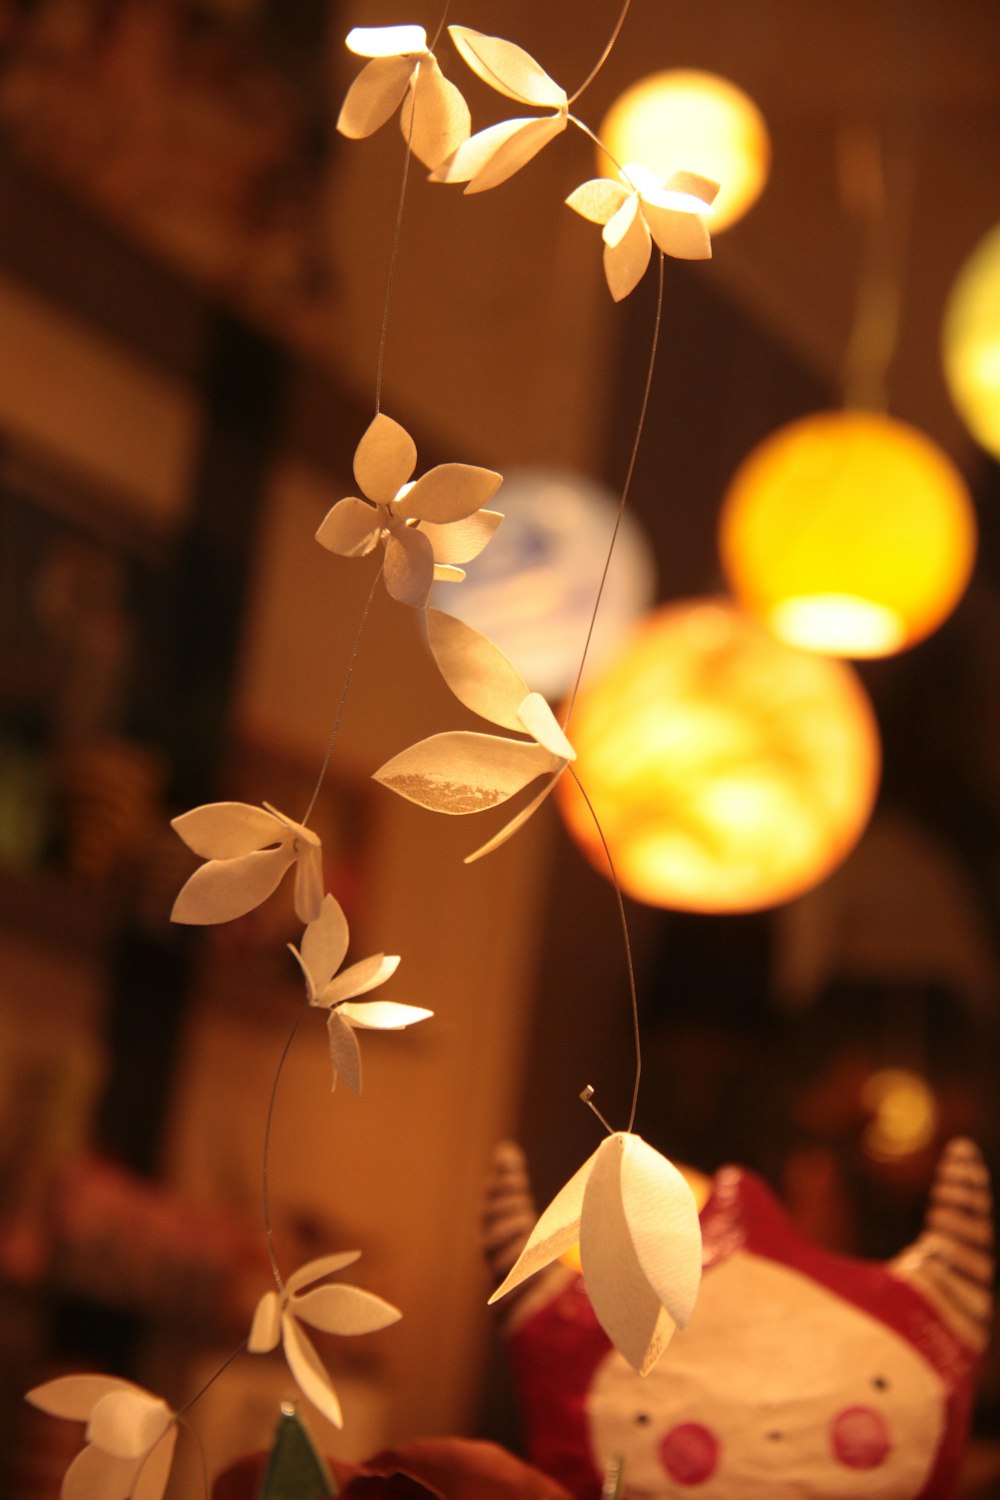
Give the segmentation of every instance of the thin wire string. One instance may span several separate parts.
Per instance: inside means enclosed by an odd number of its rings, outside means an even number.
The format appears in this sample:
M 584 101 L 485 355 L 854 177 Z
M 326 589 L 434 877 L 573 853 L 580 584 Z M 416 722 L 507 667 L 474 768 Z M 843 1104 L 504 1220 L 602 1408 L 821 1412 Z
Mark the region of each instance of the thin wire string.
M 262 1175 L 262 1205 L 265 1239 L 272 1270 L 279 1292 L 284 1292 L 285 1284 L 280 1272 L 275 1254 L 270 1195 L 270 1148 L 275 1105 L 278 1087 L 287 1058 L 300 1025 L 310 1008 L 308 1000 L 301 1009 L 288 1035 L 278 1062 L 271 1090 L 266 1117 L 263 1146 Z
M 406 194 L 412 156 L 412 141 L 416 112 L 416 104 L 414 100 L 407 137 L 387 278 L 378 350 L 375 389 L 375 412 L 377 417 L 381 409 L 381 393 L 393 286 L 400 246 Z M 420 62 L 413 77 L 419 76 Z
M 206 1393 L 238 1356 L 246 1349 L 248 1340 L 244 1339 L 233 1349 L 215 1371 L 202 1385 L 195 1394 L 188 1399 L 178 1410 L 175 1414 L 178 1421 L 182 1421 L 186 1414 Z M 189 1431 L 194 1431 L 186 1423 Z
M 606 63 L 616 43 L 630 8 L 631 0 L 625 0 L 609 39 L 597 62 L 583 82 L 569 98 L 569 105 L 574 104 L 577 100 L 594 81 Z

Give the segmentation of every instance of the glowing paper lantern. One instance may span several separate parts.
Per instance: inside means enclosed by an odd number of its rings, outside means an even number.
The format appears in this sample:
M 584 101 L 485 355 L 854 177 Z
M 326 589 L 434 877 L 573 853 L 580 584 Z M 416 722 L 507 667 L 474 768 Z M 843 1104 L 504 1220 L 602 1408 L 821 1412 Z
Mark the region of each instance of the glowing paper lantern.
M 734 84 L 711 73 L 694 70 L 671 70 L 648 76 L 625 91 L 612 106 L 598 134 L 617 163 L 640 162 L 661 179 L 678 168 L 696 171 L 721 183 L 709 227 L 713 234 L 740 219 L 761 195 L 770 166 L 770 140 L 762 114 L 750 98 Z M 599 153 L 599 169 L 606 173 L 610 170 L 605 152 Z
M 851 667 L 791 649 L 726 602 L 710 600 L 668 606 L 648 617 L 610 667 L 582 690 L 570 725 L 578 774 L 597 812 L 624 891 L 650 904 L 704 912 L 750 911 L 785 901 L 816 884 L 848 853 L 864 827 L 876 794 L 880 757 L 877 729 L 870 704 Z M 596 866 L 608 870 L 593 821 L 571 777 L 564 775 L 557 787 L 558 801 L 570 831 Z
M 814 414 L 778 430 L 752 451 L 732 479 L 721 510 L 719 542 L 723 569 L 739 601 L 786 641 L 802 648 L 846 657 L 876 657 L 892 654 L 924 638 L 943 622 L 965 590 L 977 550 L 975 517 L 967 486 L 950 460 L 921 432 L 898 420 L 867 411 L 831 411 Z
M 934 1143 L 938 1127 L 938 1109 L 934 1094 L 924 1079 L 908 1069 L 888 1068 L 871 1075 L 863 1085 L 861 1102 L 872 1114 L 862 1136 L 862 1146 L 867 1154 L 880 1161 L 894 1161 L 918 1154 Z
M 499 646 L 534 690 L 555 698 L 570 688 L 580 661 L 617 514 L 619 500 L 606 487 L 581 475 L 539 469 L 509 472 L 494 502 L 505 518 L 483 553 L 467 566 L 466 579 L 460 585 L 438 584 L 431 600 L 437 607 L 466 621 Z M 626 513 L 622 519 L 587 661 L 595 663 L 605 656 L 651 603 L 656 585 L 651 549 L 638 524 Z
M 948 300 L 943 327 L 943 351 L 945 375 L 953 402 L 977 441 L 994 455 L 1000 457 L 1000 228 L 998 224 L 979 244 L 960 272 Z

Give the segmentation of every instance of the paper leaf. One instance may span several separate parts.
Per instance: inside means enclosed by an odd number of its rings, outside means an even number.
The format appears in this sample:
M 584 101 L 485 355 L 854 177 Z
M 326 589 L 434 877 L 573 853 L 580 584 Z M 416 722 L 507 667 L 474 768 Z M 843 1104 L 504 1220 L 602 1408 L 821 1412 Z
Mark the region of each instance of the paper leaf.
M 155 1446 L 144 1461 L 140 1469 L 138 1478 L 131 1493 L 131 1500 L 162 1500 L 169 1477 L 177 1439 L 177 1429 L 176 1424 Z
M 298 849 L 294 890 L 294 907 L 299 920 L 307 924 L 317 919 L 321 913 L 324 896 L 324 883 L 322 849 L 313 837 L 306 842 L 305 847 Z
M 431 543 L 435 563 L 441 565 L 466 563 L 477 557 L 489 542 L 503 518 L 502 513 L 487 509 L 483 509 L 463 520 L 446 525 L 438 526 L 432 523 L 422 523 L 421 530 Z
M 576 759 L 576 753 L 556 719 L 546 699 L 540 693 L 529 693 L 517 709 L 517 718 L 520 726 L 546 749 L 563 760 L 572 761 Z
M 433 1011 L 410 1005 L 387 1001 L 370 1001 L 355 1003 L 347 1001 L 340 1006 L 340 1014 L 348 1019 L 352 1025 L 363 1029 L 400 1030 L 432 1016 Z
M 372 58 L 381 58 L 425 53 L 427 49 L 427 39 L 424 27 L 417 25 L 388 25 L 376 27 L 356 27 L 351 29 L 346 38 L 346 47 L 356 54 Z
M 654 240 L 660 250 L 676 258 L 691 260 L 702 260 L 712 258 L 711 238 L 706 224 L 698 213 L 657 206 L 647 201 L 645 205 L 645 217 Z
M 330 1382 L 330 1378 L 315 1349 L 292 1316 L 286 1314 L 283 1320 L 283 1342 L 287 1363 L 302 1393 L 335 1427 L 342 1428 L 343 1422 L 340 1404 Z
M 417 451 L 413 440 L 403 427 L 383 413 L 379 413 L 369 425 L 361 439 L 355 452 L 353 463 L 354 476 L 364 495 L 378 504 L 387 506 L 412 474 L 417 462 Z
M 347 497 L 333 506 L 315 533 L 315 539 L 326 549 L 338 555 L 349 558 L 366 556 L 374 549 L 378 542 L 383 523 L 380 513 L 369 503 L 356 497 Z
M 663 182 L 661 191 L 667 195 L 675 193 L 687 195 L 706 208 L 712 205 L 718 193 L 720 184 L 715 180 L 689 170 L 678 170 L 673 173 Z
M 238 802 L 221 802 L 200 806 L 171 820 L 171 826 L 189 848 L 202 858 L 217 859 L 237 858 L 279 841 L 283 831 L 279 821 L 264 808 Z
M 463 581 L 466 576 L 465 570 L 459 567 L 435 562 L 433 572 L 433 578 L 435 582 L 445 582 L 454 583 Z
M 463 863 L 470 864 L 500 848 L 524 826 L 541 804 L 550 794 L 558 777 L 554 777 L 541 791 L 488 841 L 463 859 Z
M 329 1047 L 333 1073 L 331 1088 L 335 1089 L 339 1077 L 355 1094 L 360 1094 L 362 1087 L 362 1069 L 360 1049 L 352 1027 L 334 1010 L 328 1014 L 327 1024 Z
M 337 1005 L 343 1001 L 366 993 L 388 980 L 399 966 L 400 958 L 396 955 L 377 954 L 353 964 L 336 976 L 326 989 L 323 996 L 323 1005 Z
M 512 136 L 517 134 L 528 121 L 521 119 L 513 119 L 499 122 L 471 136 L 457 148 L 454 153 L 429 174 L 432 181 L 452 183 L 468 181 L 487 164 L 495 153 Z
M 195 871 L 178 894 L 171 913 L 171 921 L 191 925 L 210 925 L 232 920 L 252 910 L 274 891 L 295 858 L 293 850 L 287 847 L 256 852 L 237 859 L 211 860 Z
M 631 292 L 642 278 L 648 266 L 651 254 L 651 240 L 648 228 L 641 213 L 637 213 L 626 235 L 615 247 L 605 245 L 603 258 L 606 277 L 610 291 L 615 301 L 620 301 Z
M 572 1247 L 578 1240 L 582 1212 L 588 1185 L 599 1153 L 594 1153 L 556 1195 L 537 1221 L 521 1253 L 505 1279 L 489 1299 L 489 1304 L 496 1301 Z
M 417 529 L 407 526 L 400 526 L 390 534 L 387 540 L 383 576 L 387 591 L 396 600 L 415 608 L 425 608 L 433 581 L 433 552 L 429 540 Z
M 172 1420 L 172 1413 L 164 1401 L 143 1391 L 112 1391 L 100 1398 L 94 1406 L 86 1430 L 86 1438 L 114 1457 L 136 1459 L 142 1457 L 164 1433 Z
M 343 1336 L 361 1335 L 382 1329 L 396 1323 L 403 1316 L 399 1310 L 379 1297 L 356 1287 L 340 1285 L 330 1285 L 313 1290 L 296 1299 L 294 1313 L 297 1318 L 322 1331 Z
M 502 483 L 502 475 L 491 470 L 461 463 L 444 463 L 433 468 L 423 475 L 393 506 L 395 514 L 440 524 L 455 523 L 473 515 L 492 498 Z
M 451 691 L 465 707 L 496 724 L 514 730 L 524 729 L 518 712 L 530 691 L 521 675 L 502 651 L 484 635 L 463 621 L 442 611 L 431 608 L 426 613 L 429 646 L 443 677 Z
M 344 99 L 336 124 L 337 131 L 349 139 L 361 139 L 373 134 L 389 119 L 402 102 L 414 69 L 414 59 L 406 57 L 376 57 L 365 66 L 351 84 Z
M 462 816 L 481 811 L 504 802 L 537 777 L 557 767 L 559 761 L 539 745 L 458 730 L 433 736 L 398 754 L 375 772 L 373 778 L 403 797 L 433 811 Z
M 108 1392 L 125 1390 L 136 1391 L 141 1388 L 115 1377 L 85 1374 L 61 1377 L 44 1383 L 28 1391 L 25 1398 L 33 1406 L 51 1415 L 65 1419 L 86 1422 L 95 1404 Z
M 632 195 L 624 184 L 606 178 L 590 179 L 575 190 L 565 200 L 566 204 L 576 212 L 590 221 L 604 225 L 608 223 Z
M 132 1493 L 138 1468 L 136 1460 L 116 1458 L 91 1445 L 87 1445 L 75 1458 L 64 1475 L 59 1500 L 128 1500 Z
M 471 134 L 471 117 L 467 103 L 457 86 L 445 77 L 432 54 L 421 61 L 412 85 L 403 102 L 400 119 L 403 138 L 408 141 L 415 156 L 428 168 L 434 169 L 454 152 Z
M 624 1136 L 620 1191 L 626 1222 L 643 1273 L 676 1323 L 686 1328 L 694 1309 L 701 1278 L 702 1242 L 697 1206 L 689 1185 L 675 1166 L 636 1135 Z
M 317 996 L 323 991 L 339 968 L 348 950 L 349 932 L 346 916 L 340 904 L 330 893 L 323 900 L 319 916 L 307 926 L 302 940 L 300 952 L 296 954 L 310 979 Z
M 486 163 L 477 171 L 464 190 L 466 194 L 475 194 L 498 186 L 522 168 L 552 140 L 567 128 L 567 115 L 560 114 L 520 122 L 520 128 L 501 144 Z
M 626 196 L 618 209 L 606 223 L 602 235 L 604 243 L 613 249 L 618 246 L 632 227 L 639 209 L 639 200 L 637 195 L 633 193 Z
M 286 1287 L 289 1294 L 294 1294 L 302 1289 L 355 1263 L 360 1259 L 361 1251 L 353 1250 L 319 1257 L 303 1265 L 287 1278 Z
M 458 25 L 451 25 L 448 29 L 454 45 L 473 72 L 490 87 L 509 98 L 541 107 L 566 107 L 567 94 L 525 50 L 513 43 Z
M 264 1294 L 257 1303 L 247 1344 L 250 1353 L 267 1352 L 276 1346 L 281 1335 L 281 1303 L 277 1292 L 271 1291 Z

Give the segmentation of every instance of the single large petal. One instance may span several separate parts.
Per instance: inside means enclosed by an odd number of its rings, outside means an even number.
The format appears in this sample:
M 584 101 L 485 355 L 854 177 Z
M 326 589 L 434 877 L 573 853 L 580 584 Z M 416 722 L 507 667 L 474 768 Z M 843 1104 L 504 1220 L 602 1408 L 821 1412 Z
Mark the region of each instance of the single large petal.
M 651 254 L 651 239 L 648 227 L 641 213 L 637 213 L 622 240 L 614 246 L 605 244 L 603 256 L 605 273 L 609 288 L 615 301 L 620 301 L 631 292 L 642 278 L 648 266 Z
M 488 1300 L 493 1303 L 577 1244 L 586 1191 L 597 1157 L 596 1151 L 563 1187 L 539 1217 L 521 1253 L 505 1279 Z
M 399 490 L 410 478 L 416 465 L 417 453 L 413 440 L 403 427 L 383 413 L 378 413 L 364 433 L 355 452 L 353 463 L 354 475 L 363 494 L 379 505 L 387 506 Z
M 376 771 L 373 778 L 405 798 L 431 810 L 452 815 L 464 815 L 482 811 L 506 801 L 533 780 L 562 764 L 540 745 L 463 731 L 433 735 L 395 756 Z
M 620 244 L 631 228 L 639 210 L 639 199 L 637 194 L 631 193 L 625 197 L 620 206 L 605 224 L 602 235 L 605 244 L 613 249 Z
M 700 1284 L 702 1261 L 702 1241 L 697 1204 L 687 1181 L 674 1165 L 635 1134 L 624 1135 L 620 1174 L 621 1199 L 631 1238 L 641 1269 L 661 1301 L 679 1327 L 686 1327 L 693 1312 Z
M 525 727 L 518 713 L 530 691 L 522 676 L 502 651 L 484 635 L 466 622 L 432 607 L 426 613 L 428 640 L 434 658 L 448 687 L 464 706 L 486 719 L 505 728 L 520 730 Z
M 177 1428 L 175 1424 L 160 1440 L 142 1462 L 136 1483 L 132 1491 L 131 1500 L 162 1500 L 169 1477 L 177 1440 Z
M 529 53 L 515 44 L 501 38 L 490 36 L 460 25 L 451 25 L 448 29 L 453 42 L 467 64 L 483 82 L 507 97 L 540 107 L 564 107 L 568 104 L 565 90 L 552 79 Z
M 343 1336 L 356 1336 L 380 1330 L 399 1321 L 402 1316 L 400 1310 L 374 1294 L 353 1286 L 343 1285 L 327 1285 L 303 1294 L 295 1299 L 294 1316 L 320 1331 Z
M 171 913 L 171 921 L 191 925 L 210 925 L 232 920 L 249 912 L 270 896 L 295 860 L 294 850 L 285 846 L 274 850 L 258 851 L 237 859 L 210 860 L 192 875 L 179 892 Z
M 259 1300 L 255 1310 L 247 1343 L 247 1350 L 252 1353 L 268 1352 L 275 1348 L 281 1335 L 282 1304 L 278 1293 L 272 1290 L 264 1294 Z
M 558 775 L 550 780 L 537 795 L 494 835 L 485 843 L 464 858 L 463 863 L 470 864 L 491 853 L 509 841 L 532 816 L 549 795 L 558 779 Z
M 512 136 L 517 134 L 527 122 L 523 117 L 499 122 L 471 136 L 429 174 L 431 181 L 452 183 L 467 182 L 488 163 L 497 150 Z
M 400 959 L 398 955 L 386 955 L 380 953 L 355 963 L 336 976 L 323 992 L 322 1003 L 328 1006 L 337 1005 L 346 1000 L 368 992 L 387 981 L 397 969 Z
M 280 821 L 264 808 L 237 802 L 221 802 L 200 806 L 171 820 L 171 826 L 187 846 L 200 857 L 210 859 L 227 859 L 236 858 L 278 842 L 285 836 Z
M 434 559 L 430 541 L 416 528 L 403 525 L 390 533 L 387 541 L 383 576 L 387 590 L 394 599 L 415 608 L 425 608 L 433 581 Z
M 517 716 L 519 725 L 546 749 L 559 758 L 568 762 L 576 759 L 576 753 L 556 719 L 546 699 L 540 693 L 529 693 L 518 707 Z
M 704 219 L 699 213 L 659 206 L 644 200 L 644 214 L 654 241 L 662 252 L 676 258 L 691 260 L 709 259 L 712 255 L 712 246 L 709 231 Z
M 283 1320 L 283 1345 L 288 1366 L 302 1393 L 335 1427 L 342 1428 L 343 1422 L 340 1404 L 331 1384 L 330 1377 L 311 1342 L 290 1314 L 286 1314 Z
M 333 1073 L 331 1086 L 334 1090 L 339 1077 L 355 1093 L 360 1094 L 362 1087 L 362 1070 L 360 1049 L 352 1028 L 349 1023 L 342 1019 L 336 1010 L 331 1010 L 327 1019 L 328 1040 Z
M 431 1010 L 397 1002 L 383 1001 L 366 1001 L 357 1003 L 343 1002 L 339 1008 L 340 1013 L 352 1026 L 364 1029 L 389 1030 L 400 1030 L 434 1015 Z
M 567 128 L 567 115 L 563 113 L 520 122 L 522 127 L 510 136 L 492 155 L 468 183 L 464 190 L 465 194 L 475 194 L 501 184 L 523 167 L 551 141 Z
M 422 59 L 404 100 L 400 118 L 401 129 L 415 156 L 428 168 L 433 169 L 453 153 L 470 136 L 471 120 L 469 108 L 459 88 L 443 75 L 435 58 L 430 54 Z
M 330 893 L 323 900 L 319 916 L 307 926 L 302 939 L 301 949 L 296 955 L 312 984 L 314 994 L 318 997 L 330 982 L 346 956 L 349 943 L 349 930 L 346 916 L 340 904 Z
M 590 221 L 605 225 L 612 219 L 629 197 L 634 196 L 623 183 L 607 178 L 589 179 L 565 199 L 566 204 L 579 214 Z
M 502 483 L 502 475 L 491 470 L 461 463 L 444 463 L 426 472 L 392 507 L 395 514 L 440 524 L 458 522 L 474 514 L 491 499 Z
M 291 1296 L 303 1288 L 337 1272 L 358 1261 L 361 1255 L 361 1251 L 352 1251 L 332 1253 L 305 1263 L 287 1278 L 286 1289 Z
M 463 520 L 440 526 L 427 522 L 421 523 L 421 530 L 430 542 L 436 565 L 462 564 L 471 561 L 479 555 L 491 539 L 503 518 L 503 513 L 487 509 L 483 509 Z
M 101 1398 L 112 1391 L 139 1391 L 140 1387 L 119 1378 L 93 1374 L 81 1374 L 61 1377 L 44 1383 L 28 1391 L 25 1398 L 30 1404 L 51 1415 L 65 1419 L 86 1422 L 92 1409 Z
M 314 834 L 307 843 L 297 839 L 294 903 L 296 914 L 300 921 L 307 924 L 317 919 L 321 913 L 324 896 L 324 880 L 322 850 Z
M 371 27 L 353 27 L 344 41 L 349 50 L 358 55 L 374 58 L 379 58 L 425 54 L 427 47 L 426 30 L 421 26 L 412 24 Z
M 64 1475 L 59 1500 L 130 1500 L 141 1461 L 114 1457 L 88 1444 L 75 1458 Z
M 349 87 L 336 122 L 336 129 L 348 139 L 359 139 L 371 135 L 388 120 L 402 102 L 415 66 L 413 57 L 377 57 L 367 63 Z
M 384 519 L 373 505 L 357 497 L 346 497 L 332 507 L 315 533 L 315 539 L 327 550 L 344 557 L 359 557 L 368 555 L 378 543 Z
M 689 170 L 678 170 L 668 176 L 657 191 L 652 192 L 648 195 L 653 202 L 659 202 L 661 194 L 666 206 L 679 207 L 684 206 L 675 200 L 674 195 L 682 195 L 693 202 L 701 212 L 712 206 L 721 185 L 715 180 Z
M 173 1420 L 173 1413 L 163 1400 L 142 1390 L 124 1391 L 108 1392 L 97 1401 L 90 1416 L 86 1431 L 86 1439 L 114 1457 L 140 1459 L 166 1431 Z

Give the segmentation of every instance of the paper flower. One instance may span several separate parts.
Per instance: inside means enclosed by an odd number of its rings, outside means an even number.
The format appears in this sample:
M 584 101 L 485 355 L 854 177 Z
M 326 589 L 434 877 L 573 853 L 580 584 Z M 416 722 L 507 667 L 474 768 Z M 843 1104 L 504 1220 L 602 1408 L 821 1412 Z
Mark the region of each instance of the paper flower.
M 86 1445 L 65 1472 L 61 1493 L 64 1500 L 154 1500 L 160 1500 L 166 1488 L 178 1435 L 174 1414 L 162 1399 L 125 1380 L 101 1375 L 73 1375 L 50 1381 L 28 1392 L 26 1398 L 34 1406 L 53 1416 L 86 1423 Z
M 354 28 L 345 39 L 349 50 L 371 59 L 353 82 L 345 98 L 337 122 L 338 131 L 349 138 L 360 139 L 377 131 L 402 103 L 400 126 L 414 153 L 428 168 L 435 168 L 469 136 L 471 124 L 469 110 L 459 89 L 444 77 L 433 53 L 428 49 L 425 29 L 417 25 Z
M 693 1312 L 701 1277 L 701 1232 L 696 1201 L 683 1176 L 671 1163 L 633 1133 L 617 1133 L 607 1137 L 541 1215 L 516 1263 L 489 1301 L 494 1302 L 578 1243 L 585 1287 L 598 1320 L 619 1352 L 639 1374 L 647 1374 L 668 1344 L 676 1327 L 686 1326 Z
M 680 170 L 662 181 L 642 165 L 630 164 L 623 169 L 624 182 L 603 178 L 593 179 L 580 186 L 566 200 L 567 205 L 587 219 L 603 225 L 605 275 L 614 300 L 620 301 L 634 289 L 648 267 L 653 241 L 664 254 L 683 259 L 708 259 L 713 254 L 705 218 L 718 191 L 718 184 L 696 173 Z
M 334 504 L 315 534 L 318 542 L 328 550 L 344 557 L 367 556 L 382 540 L 385 544 L 384 580 L 389 593 L 399 601 L 419 608 L 425 607 L 433 580 L 456 581 L 465 576 L 459 565 L 479 555 L 503 517 L 498 512 L 481 509 L 501 485 L 503 477 L 493 471 L 458 463 L 438 464 L 413 483 L 408 483 L 416 465 L 417 451 L 412 438 L 399 423 L 380 413 L 370 422 L 355 452 L 353 466 L 355 477 L 365 499 L 350 496 Z
M 171 825 L 191 850 L 208 861 L 185 882 L 170 913 L 172 921 L 194 925 L 208 925 L 232 920 L 252 910 L 274 891 L 287 870 L 295 864 L 295 910 L 301 922 L 308 923 L 319 915 L 323 897 L 322 845 L 316 834 L 266 804 L 261 807 L 235 802 L 206 804 L 172 820 Z
M 454 815 L 475 813 L 499 805 L 544 774 L 549 778 L 541 792 L 487 843 L 466 858 L 468 863 L 501 846 L 524 824 L 550 792 L 575 753 L 543 696 L 530 690 L 511 662 L 494 644 L 465 622 L 435 609 L 426 610 L 429 644 L 447 685 L 465 706 L 501 727 L 522 730 L 532 738 L 525 740 L 461 731 L 436 734 L 401 752 L 376 770 L 373 778 L 403 797 L 433 811 Z
M 337 1428 L 343 1425 L 341 1408 L 328 1373 L 300 1323 L 325 1332 L 349 1337 L 376 1331 L 397 1322 L 402 1315 L 398 1309 L 375 1295 L 354 1286 L 341 1284 L 316 1284 L 359 1259 L 360 1252 L 352 1251 L 320 1258 L 301 1267 L 288 1280 L 282 1291 L 268 1291 L 257 1304 L 247 1345 L 249 1352 L 270 1352 L 281 1341 L 289 1369 L 303 1395 Z
M 338 1076 L 356 1093 L 361 1092 L 361 1055 L 354 1029 L 398 1030 L 430 1017 L 434 1012 L 410 1005 L 383 1001 L 350 1002 L 385 982 L 397 969 L 400 957 L 381 953 L 355 963 L 341 973 L 336 973 L 348 950 L 349 932 L 345 914 L 334 896 L 326 894 L 319 917 L 307 926 L 300 950 L 289 946 L 305 976 L 309 1005 L 328 1010 L 327 1027 L 335 1088 Z
M 552 79 L 528 53 L 511 42 L 454 24 L 447 29 L 458 51 L 477 76 L 500 93 L 523 104 L 554 109 L 555 114 L 502 121 L 464 140 L 431 174 L 432 181 L 467 183 L 465 193 L 476 193 L 501 184 L 533 158 L 549 141 L 566 129 L 569 117 L 566 91 Z

